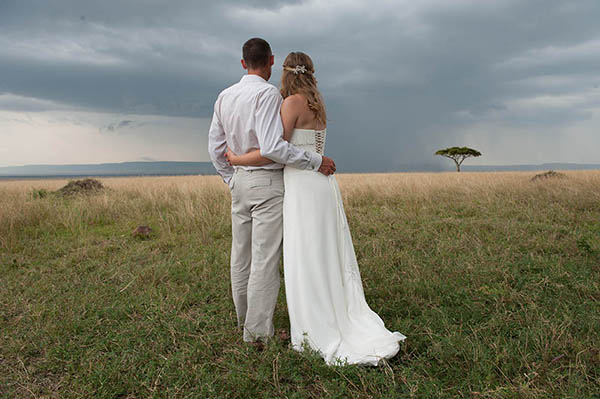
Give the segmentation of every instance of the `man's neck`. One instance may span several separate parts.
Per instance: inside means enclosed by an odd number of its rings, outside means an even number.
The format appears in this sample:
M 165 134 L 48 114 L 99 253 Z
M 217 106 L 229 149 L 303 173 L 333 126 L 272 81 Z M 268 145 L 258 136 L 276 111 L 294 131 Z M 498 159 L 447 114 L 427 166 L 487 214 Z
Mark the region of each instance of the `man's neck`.
M 269 77 L 268 71 L 264 70 L 248 70 L 248 75 L 255 75 L 259 76 L 265 80 L 266 81 L 268 81 Z

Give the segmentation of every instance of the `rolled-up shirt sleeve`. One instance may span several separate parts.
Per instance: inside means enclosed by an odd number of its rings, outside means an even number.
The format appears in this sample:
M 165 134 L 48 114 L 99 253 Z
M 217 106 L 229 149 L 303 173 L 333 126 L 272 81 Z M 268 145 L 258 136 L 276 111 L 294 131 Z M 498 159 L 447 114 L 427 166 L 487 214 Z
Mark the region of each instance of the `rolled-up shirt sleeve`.
M 216 100 L 212 121 L 209 129 L 208 140 L 208 150 L 210 158 L 215 168 L 226 184 L 230 185 L 230 181 L 234 171 L 234 168 L 230 165 L 225 156 L 227 149 L 226 135 L 220 120 L 218 112 L 220 98 Z
M 280 115 L 280 109 L 282 102 L 282 96 L 275 90 L 270 90 L 257 98 L 255 121 L 256 134 L 259 144 L 261 155 L 274 161 L 282 164 L 291 165 L 300 169 L 318 170 L 322 162 L 322 156 L 316 152 L 304 150 L 291 144 L 283 139 L 283 127 Z

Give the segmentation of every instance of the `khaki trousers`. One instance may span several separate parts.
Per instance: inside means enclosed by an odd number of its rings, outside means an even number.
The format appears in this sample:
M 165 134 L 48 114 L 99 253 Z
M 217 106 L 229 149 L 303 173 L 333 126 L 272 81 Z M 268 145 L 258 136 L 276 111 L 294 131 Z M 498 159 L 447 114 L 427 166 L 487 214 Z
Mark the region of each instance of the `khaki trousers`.
M 246 171 L 242 169 L 236 169 L 231 181 L 232 209 L 231 207 L 232 224 L 231 279 L 233 300 L 236 308 L 238 325 L 244 327 L 243 338 L 245 342 L 252 342 L 274 336 L 273 316 L 280 286 L 279 266 L 282 247 L 283 219 L 282 211 L 284 190 L 282 169 L 272 170 L 262 169 Z

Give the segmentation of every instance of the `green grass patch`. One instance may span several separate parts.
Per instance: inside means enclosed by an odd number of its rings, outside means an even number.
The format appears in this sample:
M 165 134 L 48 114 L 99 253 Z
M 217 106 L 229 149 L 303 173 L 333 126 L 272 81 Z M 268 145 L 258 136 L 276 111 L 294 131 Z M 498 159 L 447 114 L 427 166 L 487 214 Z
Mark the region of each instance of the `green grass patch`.
M 329 367 L 311 350 L 300 353 L 288 349 L 289 342 L 276 337 L 262 352 L 244 344 L 236 323 L 229 282 L 230 217 L 227 191 L 205 185 L 183 191 L 172 188 L 113 188 L 102 194 L 61 198 L 44 194 L 43 187 L 18 194 L 0 187 L 0 200 L 13 211 L 0 213 L 0 397 L 95 398 L 323 398 L 454 398 L 591 398 L 600 396 L 600 187 L 593 178 L 580 183 L 578 194 L 536 186 L 487 188 L 465 195 L 462 187 L 438 187 L 427 196 L 398 189 L 396 195 L 350 191 L 345 204 L 368 302 L 391 329 L 408 335 L 398 355 L 381 367 Z M 276 329 L 289 329 L 283 287 L 275 316 Z M 131 233 L 139 224 L 151 225 L 153 232 L 147 239 L 136 239 Z M 555 184 L 574 184 L 565 178 Z

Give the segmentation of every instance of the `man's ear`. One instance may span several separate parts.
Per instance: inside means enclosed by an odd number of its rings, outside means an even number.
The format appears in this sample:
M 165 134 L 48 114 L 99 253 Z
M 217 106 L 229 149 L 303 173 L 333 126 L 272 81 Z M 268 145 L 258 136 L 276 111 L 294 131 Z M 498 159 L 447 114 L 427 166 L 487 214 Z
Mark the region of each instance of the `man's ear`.
M 244 70 L 245 68 L 245 70 L 248 69 L 247 65 L 244 59 L 241 59 L 241 64 Z
M 271 66 L 274 65 L 274 55 L 271 55 L 270 58 L 270 64 Z

